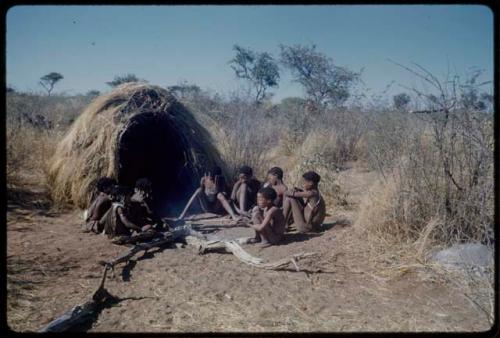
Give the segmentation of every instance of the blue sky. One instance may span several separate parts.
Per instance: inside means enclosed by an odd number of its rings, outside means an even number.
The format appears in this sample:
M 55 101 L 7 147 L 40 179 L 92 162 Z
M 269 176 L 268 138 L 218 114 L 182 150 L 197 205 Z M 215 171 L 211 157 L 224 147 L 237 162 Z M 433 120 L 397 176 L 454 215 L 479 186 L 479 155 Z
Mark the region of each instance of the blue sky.
M 56 87 L 55 92 L 84 93 L 92 89 L 104 91 L 110 88 L 104 83 L 119 74 L 132 73 L 154 84 L 163 86 L 176 84 L 184 80 L 204 88 L 226 93 L 237 88 L 239 84 L 228 64 L 233 55 L 232 45 L 237 44 L 259 51 L 267 51 L 278 57 L 279 44 L 316 44 L 318 49 L 331 57 L 335 64 L 357 70 L 364 68 L 362 80 L 373 91 L 381 91 L 393 80 L 392 93 L 404 91 L 398 84 L 410 86 L 418 83 L 409 73 L 389 62 L 388 58 L 404 64 L 417 62 L 439 76 L 444 76 L 448 66 L 459 75 L 464 75 L 471 66 L 486 70 L 483 80 L 493 80 L 493 14 L 487 7 L 468 5 L 424 5 L 412 6 L 390 5 L 348 6 L 332 5 L 316 6 L 17 6 L 10 9 L 7 15 L 7 83 L 19 90 L 42 91 L 37 79 L 49 72 L 58 71 L 65 77 Z M 301 88 L 284 73 L 278 89 L 274 90 L 276 100 L 289 96 L 301 95 Z

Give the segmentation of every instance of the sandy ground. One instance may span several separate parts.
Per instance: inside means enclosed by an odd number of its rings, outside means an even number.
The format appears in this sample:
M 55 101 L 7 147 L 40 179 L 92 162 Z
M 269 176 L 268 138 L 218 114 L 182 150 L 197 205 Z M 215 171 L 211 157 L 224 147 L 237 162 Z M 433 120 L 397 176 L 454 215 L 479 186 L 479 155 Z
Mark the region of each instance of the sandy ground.
M 357 202 L 374 178 L 373 173 L 354 168 L 339 173 L 339 182 L 344 190 L 349 192 L 351 203 L 348 208 L 331 210 L 322 233 L 308 235 L 288 234 L 282 245 L 265 248 L 249 245 L 243 246 L 254 255 L 272 261 L 301 252 L 318 252 L 319 258 L 298 263 L 303 271 L 268 271 L 245 265 L 230 254 L 212 253 L 199 256 L 191 246 L 153 250 L 117 267 L 115 279 L 107 278 L 106 289 L 121 300 L 104 308 L 93 322 L 78 329 L 86 331 L 141 332 L 181 332 L 248 331 L 255 332 L 290 331 L 294 332 L 343 331 L 481 331 L 490 329 L 486 317 L 446 280 L 432 276 L 417 269 L 407 269 L 389 278 L 383 278 L 368 256 L 362 238 L 355 238 L 351 227 L 357 214 Z M 14 331 L 36 331 L 77 304 L 87 301 L 99 283 L 102 268 L 97 262 L 115 257 L 127 248 L 110 244 L 105 236 L 80 233 L 80 217 L 78 212 L 52 212 L 43 197 L 43 192 L 32 189 L 25 192 L 23 205 L 9 203 L 7 231 L 7 307 L 8 325 Z M 234 228 L 221 231 L 220 236 L 251 236 L 250 228 Z

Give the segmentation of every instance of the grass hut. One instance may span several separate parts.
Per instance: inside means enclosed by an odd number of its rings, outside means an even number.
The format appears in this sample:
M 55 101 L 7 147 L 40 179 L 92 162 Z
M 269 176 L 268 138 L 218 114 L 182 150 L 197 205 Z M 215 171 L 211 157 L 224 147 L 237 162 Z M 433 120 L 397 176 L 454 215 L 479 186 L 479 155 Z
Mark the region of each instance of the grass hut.
M 87 208 L 94 191 L 94 183 L 99 177 L 107 176 L 116 178 L 120 184 L 132 187 L 138 178 L 147 177 L 152 181 L 154 192 L 155 208 L 163 215 L 178 211 L 181 206 L 198 185 L 205 169 L 218 165 L 225 171 L 223 164 L 208 132 L 181 103 L 163 88 L 142 83 L 129 83 L 118 87 L 110 93 L 97 98 L 84 110 L 58 145 L 49 167 L 49 182 L 54 201 L 59 204 L 70 202 L 81 208 Z

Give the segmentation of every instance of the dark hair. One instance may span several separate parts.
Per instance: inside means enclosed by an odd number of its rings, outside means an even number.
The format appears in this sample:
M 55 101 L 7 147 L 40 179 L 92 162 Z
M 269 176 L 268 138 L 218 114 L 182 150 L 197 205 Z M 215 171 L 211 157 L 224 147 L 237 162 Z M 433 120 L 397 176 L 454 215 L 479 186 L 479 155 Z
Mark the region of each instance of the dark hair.
M 305 180 L 310 181 L 311 181 L 316 184 L 320 182 L 321 177 L 320 175 L 313 171 L 309 171 L 305 173 L 302 176 Z
M 113 185 L 111 189 L 110 188 L 110 193 L 114 198 L 115 200 L 120 199 L 126 196 L 131 194 L 131 189 L 128 187 L 120 185 Z
M 257 192 L 260 194 L 266 199 L 274 201 L 277 197 L 277 193 L 276 192 L 273 188 L 269 187 L 264 187 L 266 188 L 262 188 Z
M 112 178 L 107 177 L 103 177 L 99 179 L 98 179 L 96 183 L 97 190 L 100 192 L 103 192 L 108 194 L 110 193 L 113 186 L 117 184 L 116 180 Z
M 219 166 L 215 166 L 210 170 L 209 175 L 210 177 L 221 176 L 222 174 L 222 170 Z
M 268 174 L 276 175 L 281 181 L 283 178 L 283 170 L 279 167 L 274 167 L 270 169 L 269 168 Z
M 252 176 L 253 172 L 252 168 L 246 165 L 244 165 L 239 168 L 239 174 L 244 174 L 248 176 Z
M 147 192 L 151 192 L 152 190 L 152 185 L 151 181 L 147 178 L 141 178 L 136 181 L 135 188 L 139 190 Z

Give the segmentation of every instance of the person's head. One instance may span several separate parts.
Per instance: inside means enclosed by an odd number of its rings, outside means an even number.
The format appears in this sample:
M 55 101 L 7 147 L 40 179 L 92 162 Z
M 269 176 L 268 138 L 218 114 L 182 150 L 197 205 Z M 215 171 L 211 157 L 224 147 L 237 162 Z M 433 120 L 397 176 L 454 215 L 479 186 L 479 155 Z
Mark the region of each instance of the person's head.
M 104 193 L 109 195 L 114 185 L 118 184 L 117 183 L 115 179 L 107 177 L 101 177 L 96 183 L 97 191 L 100 192 Z
M 222 174 L 222 170 L 219 166 L 215 166 L 208 172 L 208 176 L 213 179 L 216 176 L 221 176 Z
M 270 169 L 267 174 L 267 181 L 273 185 L 278 183 L 278 181 L 282 181 L 283 179 L 283 170 L 280 168 L 278 167 L 274 167 Z
M 276 192 L 273 188 L 269 187 L 265 187 L 260 189 L 257 194 L 257 204 L 259 208 L 264 208 L 272 206 L 274 201 L 277 197 L 277 193 Z
M 131 193 L 130 189 L 127 187 L 118 185 L 114 185 L 110 191 L 110 196 L 112 200 L 112 201 L 116 202 L 125 203 L 128 199 Z
M 308 171 L 302 175 L 303 181 L 303 187 L 305 190 L 309 190 L 317 187 L 319 182 L 321 178 L 320 175 L 313 171 Z
M 151 194 L 152 192 L 152 185 L 151 181 L 147 178 L 141 178 L 137 180 L 135 186 L 135 190 L 138 191 L 142 192 L 147 196 Z
M 247 181 L 245 180 L 249 180 L 253 175 L 253 171 L 252 168 L 246 165 L 244 165 L 240 167 L 238 173 L 239 174 L 238 178 Z

